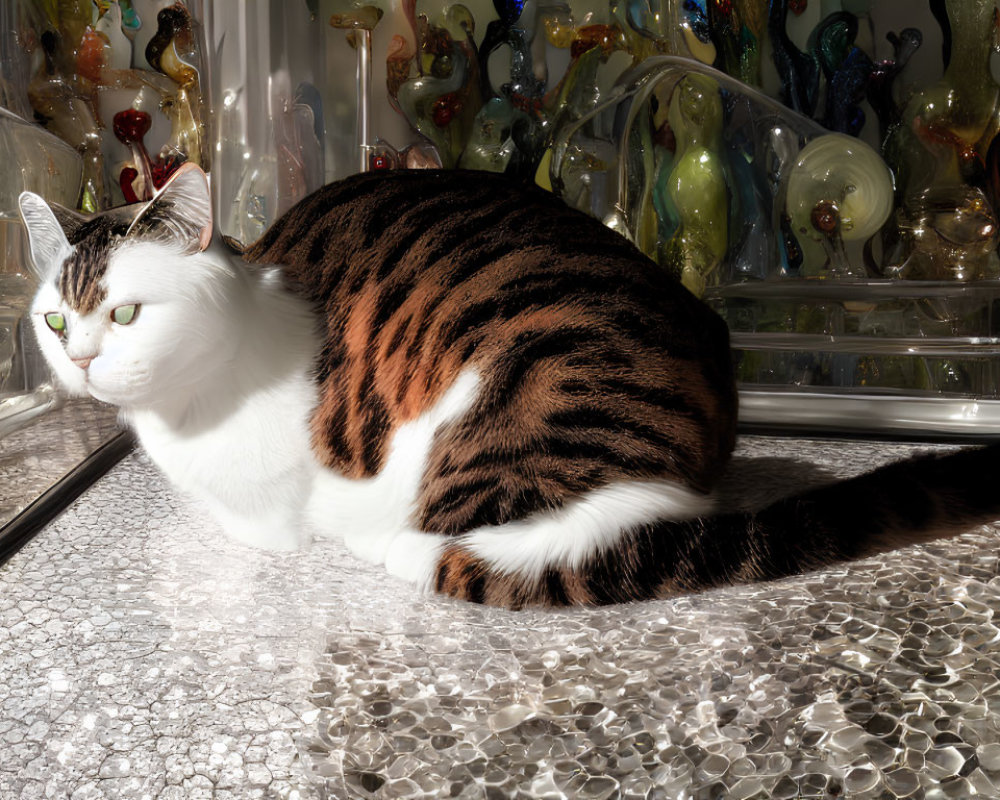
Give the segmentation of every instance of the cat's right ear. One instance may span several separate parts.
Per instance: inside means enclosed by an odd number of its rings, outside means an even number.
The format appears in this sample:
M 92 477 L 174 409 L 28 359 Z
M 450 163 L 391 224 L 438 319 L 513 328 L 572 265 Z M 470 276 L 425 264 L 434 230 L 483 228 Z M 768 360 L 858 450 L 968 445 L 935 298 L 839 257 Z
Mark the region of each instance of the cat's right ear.
M 19 198 L 19 206 L 20 214 L 28 233 L 29 247 L 35 272 L 41 280 L 46 280 L 55 275 L 72 248 L 56 214 L 43 198 L 31 192 L 23 192 Z
M 207 176 L 198 166 L 191 162 L 187 162 L 174 172 L 152 200 L 140 211 L 130 226 L 127 235 L 168 241 L 180 245 L 185 252 L 193 253 L 205 250 L 211 241 L 213 225 L 211 196 Z

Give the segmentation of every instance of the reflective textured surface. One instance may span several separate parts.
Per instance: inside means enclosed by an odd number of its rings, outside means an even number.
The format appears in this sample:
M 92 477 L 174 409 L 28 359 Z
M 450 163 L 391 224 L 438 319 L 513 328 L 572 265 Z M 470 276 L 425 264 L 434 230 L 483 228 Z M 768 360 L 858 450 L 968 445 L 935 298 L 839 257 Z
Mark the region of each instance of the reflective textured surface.
M 596 610 L 508 612 L 413 595 L 411 589 L 352 559 L 336 542 L 320 542 L 302 554 L 260 554 L 226 542 L 198 506 L 179 499 L 139 454 L 126 460 L 0 569 L 0 797 L 140 798 L 369 797 L 815 798 L 996 797 L 1000 792 L 1000 626 L 1000 565 L 994 528 L 795 579 L 660 602 Z M 722 491 L 723 501 L 750 504 L 922 449 L 907 445 L 745 438 Z
M 74 400 L 44 414 L 31 424 L 0 439 L 0 528 L 74 467 L 120 431 L 115 408 L 88 400 Z

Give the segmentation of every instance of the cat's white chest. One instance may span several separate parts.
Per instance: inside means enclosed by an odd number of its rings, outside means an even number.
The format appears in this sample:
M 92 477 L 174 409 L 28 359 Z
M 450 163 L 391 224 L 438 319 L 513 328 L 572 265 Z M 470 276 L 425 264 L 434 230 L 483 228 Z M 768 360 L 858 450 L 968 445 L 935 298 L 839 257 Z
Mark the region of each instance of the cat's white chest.
M 230 534 L 247 543 L 274 549 L 291 549 L 306 541 L 300 512 L 309 494 L 316 468 L 309 444 L 309 419 L 317 397 L 313 383 L 303 369 L 299 374 L 286 377 L 281 383 L 234 400 L 226 397 L 224 408 L 212 408 L 210 403 L 192 409 L 180 420 L 166 421 L 161 413 L 135 411 L 130 418 L 143 446 L 164 473 L 179 488 L 205 501 Z

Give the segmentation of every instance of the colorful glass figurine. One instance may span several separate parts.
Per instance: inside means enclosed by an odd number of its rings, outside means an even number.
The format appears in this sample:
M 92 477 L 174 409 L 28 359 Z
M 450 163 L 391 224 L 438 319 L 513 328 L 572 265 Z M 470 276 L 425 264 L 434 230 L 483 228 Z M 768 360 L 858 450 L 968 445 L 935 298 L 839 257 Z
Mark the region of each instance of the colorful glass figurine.
M 387 83 L 391 103 L 404 114 L 412 127 L 434 146 L 442 163 L 449 168 L 457 165 L 473 127 L 473 121 L 482 104 L 483 79 L 480 73 L 480 58 L 475 45 L 473 18 L 464 6 L 454 5 L 447 8 L 441 21 L 432 23 L 425 16 L 415 17 L 415 2 L 409 0 L 403 4 L 404 13 L 414 36 L 414 44 L 401 35 L 394 35 L 386 63 Z
M 202 145 L 204 133 L 200 115 L 200 95 L 199 74 L 197 69 L 198 53 L 190 13 L 183 3 L 178 2 L 157 12 L 157 31 L 145 48 L 146 59 L 153 68 L 169 77 L 177 86 L 171 97 L 165 99 L 162 109 L 171 120 L 171 136 L 160 152 L 165 157 L 181 157 L 207 168 L 206 153 Z
M 531 33 L 520 19 L 526 5 L 522 2 L 506 2 L 494 0 L 494 5 L 499 17 L 488 25 L 485 36 L 478 52 L 480 73 L 483 77 L 483 99 L 497 97 L 510 106 L 511 122 L 511 140 L 515 149 L 508 161 L 508 170 L 527 177 L 533 175 L 544 153 L 550 123 L 544 110 L 545 81 L 537 76 L 532 49 Z M 494 52 L 505 47 L 510 51 L 509 80 L 498 87 L 493 86 L 489 76 L 489 61 Z
M 719 87 L 712 78 L 693 72 L 684 76 L 677 85 L 670 102 L 668 120 L 676 141 L 676 153 L 666 187 L 679 219 L 678 226 L 666 249 L 667 264 L 679 274 L 684 285 L 697 295 L 701 295 L 706 287 L 718 281 L 718 269 L 725 255 L 727 243 L 728 192 L 721 143 L 723 116 Z
M 830 131 L 859 135 L 864 124 L 865 116 L 859 105 L 866 95 L 870 76 L 874 68 L 873 62 L 862 50 L 854 45 L 858 30 L 858 20 L 854 15 L 841 11 L 827 16 L 813 32 L 812 45 L 827 83 L 826 110 L 823 122 Z
M 818 99 L 820 68 L 814 55 L 810 52 L 803 52 L 793 43 L 786 30 L 785 26 L 790 0 L 769 0 L 768 31 L 771 42 L 774 63 L 782 83 L 782 100 L 788 107 L 807 116 L 812 116 Z
M 717 50 L 712 38 L 708 9 L 705 0 L 684 0 L 681 13 L 680 29 L 685 47 L 692 57 L 706 64 L 714 64 L 717 59 Z
M 894 55 L 892 59 L 881 60 L 875 63 L 868 82 L 867 97 L 879 120 L 879 140 L 884 146 L 891 132 L 898 126 L 902 109 L 896 101 L 894 91 L 897 79 L 906 65 L 922 44 L 923 38 L 922 34 L 917 28 L 905 28 L 898 33 L 890 32 L 885 36 L 893 46 Z
M 504 172 L 516 150 L 511 134 L 515 110 L 510 103 L 499 97 L 493 97 L 485 103 L 475 117 L 473 128 L 459 162 L 459 167 L 496 172 Z
M 918 93 L 907 104 L 898 127 L 886 147 L 897 166 L 899 210 L 898 221 L 902 251 L 895 253 L 896 271 L 902 277 L 924 279 L 966 279 L 984 277 L 991 268 L 982 252 L 990 253 L 996 240 L 996 215 L 979 186 L 983 183 L 988 149 L 1000 128 L 1000 88 L 992 75 L 990 63 L 1000 32 L 1000 14 L 993 3 L 974 0 L 949 0 L 944 4 L 949 29 L 946 70 L 941 80 Z M 966 252 L 967 258 L 959 257 L 959 251 Z M 951 203 L 951 218 L 946 210 Z
M 160 11 L 175 4 L 178 0 L 129 0 L 129 10 L 123 9 L 124 32 L 133 40 L 133 68 L 140 69 L 149 69 L 150 65 L 146 58 L 146 52 L 149 44 L 159 33 L 157 19 Z
M 84 166 L 83 182 L 78 207 L 91 212 L 108 207 L 110 200 L 104 177 L 104 164 L 95 98 L 95 88 L 92 82 L 73 74 L 68 78 L 58 65 L 62 55 L 60 51 L 60 36 L 54 31 L 46 31 L 40 39 L 44 57 L 43 67 L 28 85 L 29 101 L 35 113 L 48 129 L 76 149 L 82 157 Z
M 789 172 L 785 200 L 791 228 L 803 250 L 802 275 L 810 277 L 865 278 L 869 275 L 863 261 L 845 250 L 845 243 L 863 243 L 878 232 L 891 214 L 893 197 L 892 175 L 879 154 L 862 141 L 843 134 L 831 133 L 812 140 L 801 151 Z
M 919 196 L 919 202 L 900 208 L 897 216 L 898 232 L 904 257 L 902 263 L 887 270 L 889 276 L 917 280 L 976 280 L 999 277 L 1000 269 L 997 258 L 997 246 L 1000 241 L 1000 223 L 984 192 L 976 186 L 953 186 L 928 190 Z
M 464 147 L 478 106 L 479 84 L 476 64 L 443 28 L 430 27 L 420 49 L 430 62 L 430 68 L 427 73 L 403 82 L 397 89 L 396 100 L 412 126 L 434 144 L 445 167 L 452 167 L 456 165 Z
M 120 175 L 120 186 L 127 202 L 132 203 L 152 199 L 155 187 L 153 176 L 152 163 L 143 141 L 152 124 L 151 116 L 147 113 L 136 109 L 128 109 L 115 114 L 113 121 L 113 131 L 117 139 L 129 148 L 133 166 L 125 167 Z

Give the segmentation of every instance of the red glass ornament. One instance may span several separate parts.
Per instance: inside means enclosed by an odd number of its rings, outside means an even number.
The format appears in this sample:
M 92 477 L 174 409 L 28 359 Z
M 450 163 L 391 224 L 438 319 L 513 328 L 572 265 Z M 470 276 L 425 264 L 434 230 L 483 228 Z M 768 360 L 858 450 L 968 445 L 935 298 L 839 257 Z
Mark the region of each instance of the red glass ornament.
M 109 42 L 105 36 L 89 26 L 85 30 L 76 57 L 76 70 L 78 74 L 96 83 L 100 83 L 103 71 L 106 65 L 106 55 L 105 48 L 109 46 Z
M 125 199 L 126 203 L 132 204 L 140 201 L 134 190 L 133 182 L 138 175 L 138 171 L 132 167 L 124 167 L 119 176 L 119 184 Z
M 456 92 L 452 92 L 438 97 L 434 102 L 432 108 L 432 119 L 435 125 L 440 128 L 445 128 L 462 109 L 462 103 Z
M 152 165 L 152 178 L 154 186 L 158 189 L 162 187 L 173 173 L 184 163 L 184 160 L 174 155 L 167 158 L 160 157 Z
M 130 183 L 138 200 L 147 200 L 152 198 L 154 188 L 151 161 L 142 139 L 150 129 L 152 122 L 151 114 L 132 108 L 116 113 L 113 118 L 113 132 L 121 142 L 129 147 L 139 186 Z
M 127 109 L 115 114 L 113 118 L 113 131 L 116 137 L 124 144 L 141 144 L 143 138 L 150 130 L 152 123 L 151 114 L 135 109 Z

